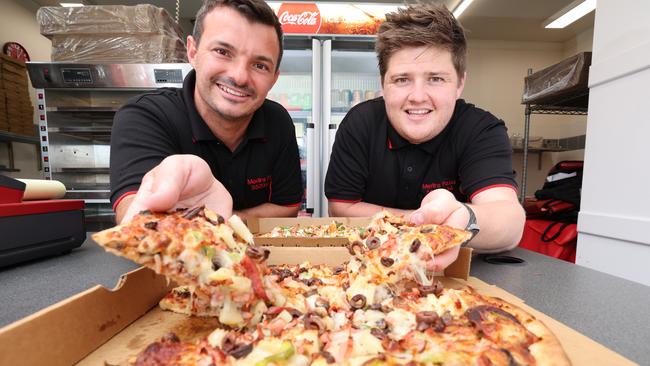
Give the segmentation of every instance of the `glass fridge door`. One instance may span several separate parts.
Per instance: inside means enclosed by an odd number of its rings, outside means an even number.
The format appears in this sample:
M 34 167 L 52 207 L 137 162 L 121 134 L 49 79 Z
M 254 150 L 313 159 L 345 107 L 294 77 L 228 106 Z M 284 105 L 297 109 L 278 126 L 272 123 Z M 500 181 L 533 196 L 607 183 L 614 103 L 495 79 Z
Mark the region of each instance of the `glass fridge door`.
M 324 187 L 324 180 L 328 165 L 332 146 L 335 138 L 336 130 L 350 108 L 361 102 L 381 96 L 381 89 L 380 78 L 376 55 L 374 51 L 374 37 L 366 37 L 357 39 L 328 40 L 323 42 L 323 78 L 324 82 L 323 93 L 323 125 L 321 131 L 323 135 L 323 151 L 322 178 L 321 187 Z M 321 213 L 323 217 L 327 215 L 327 198 L 322 193 L 321 204 L 324 208 Z
M 285 37 L 283 57 L 280 68 L 280 75 L 276 83 L 269 93 L 267 98 L 282 104 L 289 112 L 295 125 L 297 141 L 299 149 L 304 193 L 299 215 L 311 215 L 321 208 L 315 204 L 313 196 L 319 192 L 314 186 L 314 179 L 319 179 L 315 174 L 320 169 L 314 169 L 318 150 L 317 139 L 315 133 L 315 116 L 320 114 L 319 103 L 313 103 L 320 100 L 320 42 L 303 37 Z

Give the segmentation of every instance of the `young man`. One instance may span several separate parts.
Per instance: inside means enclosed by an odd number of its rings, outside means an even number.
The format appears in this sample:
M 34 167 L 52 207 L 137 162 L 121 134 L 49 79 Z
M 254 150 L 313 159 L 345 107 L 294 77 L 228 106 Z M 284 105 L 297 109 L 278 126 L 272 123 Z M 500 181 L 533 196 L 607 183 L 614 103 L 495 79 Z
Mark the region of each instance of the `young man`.
M 264 99 L 277 79 L 282 52 L 282 33 L 280 23 L 271 8 L 263 0 L 207 0 L 197 14 L 193 35 L 187 38 L 188 59 L 194 68 L 185 79 L 182 89 L 163 89 L 136 97 L 120 109 L 115 117 L 111 143 L 111 196 L 118 223 L 143 210 L 165 211 L 178 207 L 189 207 L 204 204 L 225 216 L 230 216 L 233 210 L 240 216 L 293 216 L 297 214 L 303 193 L 298 150 L 293 123 L 287 111 L 277 103 Z
M 477 229 L 476 220 L 481 232 L 471 241 L 471 246 L 483 252 L 494 252 L 514 248 L 520 239 L 525 219 L 523 210 L 518 202 L 511 160 L 511 151 L 504 123 L 489 113 L 459 99 L 465 83 L 466 41 L 462 27 L 444 6 L 420 3 L 387 15 L 386 20 L 379 28 L 376 48 L 384 97 L 362 103 L 351 110 L 341 124 L 337 133 L 326 178 L 325 189 L 331 216 L 370 216 L 382 208 L 409 216 L 416 225 L 426 222 L 450 225 L 463 228 Z M 453 262 L 459 253 L 456 248 L 436 257 L 436 265 L 440 270 Z

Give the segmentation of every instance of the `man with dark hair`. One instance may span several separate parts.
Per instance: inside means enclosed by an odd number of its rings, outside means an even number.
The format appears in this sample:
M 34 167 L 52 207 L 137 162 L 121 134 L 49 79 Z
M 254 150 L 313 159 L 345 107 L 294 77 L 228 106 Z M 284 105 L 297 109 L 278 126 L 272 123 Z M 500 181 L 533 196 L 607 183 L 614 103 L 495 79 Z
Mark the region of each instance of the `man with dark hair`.
M 272 9 L 262 0 L 207 0 L 198 12 L 193 35 L 187 38 L 188 59 L 194 68 L 185 78 L 182 89 L 162 89 L 139 96 L 131 100 L 116 113 L 111 141 L 111 199 L 118 223 L 128 219 L 141 210 L 166 211 L 174 208 L 205 205 L 225 216 L 229 216 L 234 212 L 241 216 L 296 216 L 303 195 L 298 150 L 294 126 L 288 112 L 280 105 L 264 98 L 277 80 L 282 52 L 282 33 L 280 24 Z
M 325 193 L 329 200 L 330 214 L 334 216 L 370 216 L 382 208 L 407 215 L 414 224 L 431 223 L 446 224 L 471 230 L 478 234 L 469 245 L 480 251 L 493 252 L 511 249 L 517 245 L 522 233 L 525 217 L 522 207 L 518 203 L 509 143 L 504 122 L 489 113 L 459 99 L 465 84 L 466 42 L 462 27 L 444 6 L 433 4 L 418 4 L 387 15 L 385 22 L 380 26 L 376 45 L 383 92 L 383 97 L 362 103 L 351 109 L 339 127 L 333 148 L 325 184 Z M 458 247 L 436 257 L 436 268 L 443 269 L 458 256 Z

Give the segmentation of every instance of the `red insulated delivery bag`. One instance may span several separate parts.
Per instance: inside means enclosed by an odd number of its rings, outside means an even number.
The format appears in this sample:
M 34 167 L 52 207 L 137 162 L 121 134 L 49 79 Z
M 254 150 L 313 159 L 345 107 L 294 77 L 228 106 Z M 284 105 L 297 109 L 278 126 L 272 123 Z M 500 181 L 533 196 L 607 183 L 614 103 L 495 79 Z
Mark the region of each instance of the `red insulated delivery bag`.
M 528 219 L 526 222 L 522 238 L 519 244 L 519 247 L 527 249 L 543 254 L 570 262 L 575 263 L 577 236 L 577 225 L 572 223 L 544 220 L 532 220 Z

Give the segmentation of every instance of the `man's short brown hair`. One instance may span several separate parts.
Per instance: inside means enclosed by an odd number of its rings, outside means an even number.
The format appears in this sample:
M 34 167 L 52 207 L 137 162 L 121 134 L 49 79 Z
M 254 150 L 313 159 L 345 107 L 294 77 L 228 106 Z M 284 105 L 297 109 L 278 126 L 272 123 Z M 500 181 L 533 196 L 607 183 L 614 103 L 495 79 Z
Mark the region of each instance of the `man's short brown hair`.
M 278 70 L 283 53 L 283 32 L 278 18 L 270 6 L 263 0 L 204 0 L 204 3 L 197 13 L 192 35 L 198 47 L 204 27 L 203 23 L 206 15 L 217 7 L 229 7 L 235 10 L 252 23 L 258 23 L 274 27 L 279 43 L 279 54 L 276 67 L 276 71 Z
M 378 57 L 380 74 L 383 82 L 390 57 L 396 52 L 407 47 L 413 47 L 430 46 L 445 49 L 451 52 L 453 63 L 460 80 L 464 74 L 466 67 L 466 54 L 467 46 L 464 31 L 462 27 L 453 15 L 444 5 L 430 3 L 432 4 L 418 4 L 410 5 L 395 12 L 386 14 L 386 19 L 379 28 L 375 49 Z

